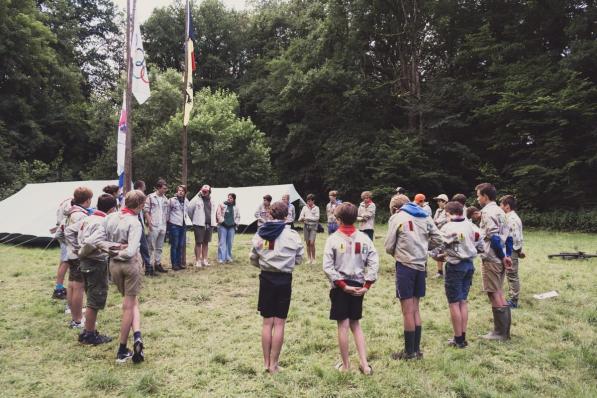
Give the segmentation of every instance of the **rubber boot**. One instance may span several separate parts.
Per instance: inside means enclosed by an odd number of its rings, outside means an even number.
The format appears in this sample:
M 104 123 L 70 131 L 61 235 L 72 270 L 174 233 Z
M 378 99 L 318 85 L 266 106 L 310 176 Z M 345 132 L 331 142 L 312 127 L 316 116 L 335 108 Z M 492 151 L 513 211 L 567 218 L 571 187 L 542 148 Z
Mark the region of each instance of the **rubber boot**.
M 484 339 L 491 340 L 497 340 L 501 341 L 506 339 L 504 335 L 502 334 L 505 329 L 506 320 L 507 316 L 505 309 L 507 307 L 500 307 L 496 308 L 492 308 L 494 325 L 494 330 L 483 336 L 480 336 Z
M 506 309 L 505 310 L 506 315 L 505 316 L 505 320 L 503 334 L 505 337 L 505 339 L 510 339 L 511 319 L 511 307 L 507 306 L 508 307 L 502 307 Z

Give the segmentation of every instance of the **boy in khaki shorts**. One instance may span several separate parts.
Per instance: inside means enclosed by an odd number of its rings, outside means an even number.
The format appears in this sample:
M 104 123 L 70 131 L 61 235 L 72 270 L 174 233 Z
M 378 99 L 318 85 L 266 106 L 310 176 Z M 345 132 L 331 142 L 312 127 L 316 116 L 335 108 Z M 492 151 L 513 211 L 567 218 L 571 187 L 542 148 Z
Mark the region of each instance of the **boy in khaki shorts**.
M 486 339 L 503 341 L 510 338 L 511 314 L 510 308 L 505 299 L 502 287 L 506 271 L 512 269 L 512 259 L 506 254 L 510 249 L 505 248 L 509 231 L 504 211 L 495 203 L 497 193 L 496 189 L 491 183 L 482 183 L 476 187 L 478 203 L 482 206 L 480 226 L 481 234 L 484 244 L 484 249 L 481 255 L 482 261 L 482 281 L 483 291 L 487 293 L 492 306 L 494 330 L 482 337 Z
M 112 214 L 106 219 L 106 240 L 118 244 L 109 249 L 110 257 L 110 272 L 113 282 L 124 297 L 123 304 L 123 312 L 120 331 L 120 344 L 117 355 L 116 363 L 124 363 L 132 357 L 133 363 L 138 363 L 144 360 L 143 342 L 140 329 L 140 314 L 138 296 L 142 287 L 143 272 L 140 251 L 140 240 L 142 232 L 142 227 L 138 220 L 138 215 L 143 209 L 146 198 L 144 192 L 134 190 L 127 193 L 125 199 L 125 205 L 120 212 Z M 133 353 L 127 347 L 128 335 L 132 328 L 134 335 Z
M 311 265 L 315 264 L 316 250 L 315 241 L 319 224 L 320 212 L 319 207 L 314 204 L 315 194 L 308 194 L 306 198 L 308 204 L 302 208 L 299 218 L 299 222 L 304 222 L 304 238 L 307 245 L 307 251 L 309 263 Z
M 519 264 L 519 258 L 526 257 L 522 251 L 523 241 L 523 228 L 521 218 L 516 214 L 517 202 L 514 196 L 510 195 L 505 195 L 500 200 L 500 206 L 506 214 L 506 219 L 509 229 L 509 236 L 507 242 L 511 242 L 511 246 L 508 243 L 507 248 L 511 247 L 512 269 L 507 271 L 506 275 L 508 280 L 510 298 L 507 302 L 511 308 L 517 308 L 520 292 L 520 281 L 518 272 Z

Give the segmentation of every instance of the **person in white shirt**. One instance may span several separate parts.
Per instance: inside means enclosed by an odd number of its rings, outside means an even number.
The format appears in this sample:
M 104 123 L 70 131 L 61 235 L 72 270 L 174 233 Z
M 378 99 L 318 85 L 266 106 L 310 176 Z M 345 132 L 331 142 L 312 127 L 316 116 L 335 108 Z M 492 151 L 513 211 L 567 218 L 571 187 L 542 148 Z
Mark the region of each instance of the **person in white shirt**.
M 168 204 L 168 199 L 165 194 L 168 188 L 165 180 L 159 179 L 155 185 L 155 192 L 147 196 L 144 208 L 144 214 L 146 221 L 148 232 L 148 246 L 150 254 L 150 261 L 157 272 L 165 272 L 161 264 L 161 259 L 163 247 L 167 229 L 168 213 L 169 209 Z
M 307 245 L 307 252 L 310 265 L 314 264 L 316 255 L 315 252 L 315 244 L 316 236 L 319 225 L 320 211 L 314 202 L 315 196 L 312 194 L 307 194 L 307 205 L 302 208 L 298 221 L 304 223 L 304 238 Z
M 255 213 L 255 217 L 257 220 L 257 225 L 258 227 L 262 225 L 266 222 L 271 220 L 270 206 L 272 201 L 272 196 L 268 194 L 263 196 L 263 202 L 260 204 Z
M 436 202 L 438 206 L 434 215 L 433 219 L 439 230 L 449 221 L 444 208 L 448 202 L 448 198 L 446 194 L 441 194 L 433 198 Z M 443 277 L 444 272 L 443 267 L 444 262 L 440 260 L 437 260 L 437 272 L 435 277 L 439 278 Z
M 212 237 L 212 231 L 217 225 L 216 215 L 217 209 L 217 205 L 211 197 L 211 187 L 206 184 L 201 189 L 197 195 L 190 201 L 188 213 L 192 221 L 194 230 L 195 240 L 195 254 L 196 260 L 195 267 L 199 268 L 210 265 L 208 259 L 208 245 Z
M 186 268 L 186 264 L 184 264 L 183 259 L 187 257 L 183 255 L 186 248 L 186 218 L 188 217 L 189 201 L 186 197 L 187 191 L 187 187 L 184 185 L 179 185 L 176 191 L 176 195 L 168 200 L 168 210 L 169 236 L 171 248 L 171 264 L 173 270 L 182 269 Z
M 293 224 L 296 218 L 296 211 L 295 206 L 291 203 L 290 202 L 290 195 L 287 193 L 282 196 L 282 202 L 283 202 L 287 205 L 288 209 L 288 215 L 286 218 L 285 222 L 286 224 L 291 226 L 292 229 L 294 229 L 294 224 Z
M 374 236 L 375 219 L 376 211 L 376 206 L 372 199 L 372 193 L 369 191 L 364 191 L 361 195 L 362 202 L 359 204 L 357 221 L 360 221 L 359 230 L 367 235 L 373 242 Z
M 510 298 L 507 302 L 511 308 L 517 308 L 520 292 L 520 282 L 518 270 L 519 266 L 519 258 L 526 257 L 522 251 L 523 243 L 523 226 L 520 218 L 515 211 L 517 208 L 517 200 L 511 195 L 505 195 L 500 200 L 500 206 L 506 214 L 506 219 L 509 229 L 509 235 L 508 240 L 511 241 L 511 250 L 512 268 L 506 271 L 506 276 L 508 281 Z M 508 243 L 505 248 L 509 249 L 510 245 Z

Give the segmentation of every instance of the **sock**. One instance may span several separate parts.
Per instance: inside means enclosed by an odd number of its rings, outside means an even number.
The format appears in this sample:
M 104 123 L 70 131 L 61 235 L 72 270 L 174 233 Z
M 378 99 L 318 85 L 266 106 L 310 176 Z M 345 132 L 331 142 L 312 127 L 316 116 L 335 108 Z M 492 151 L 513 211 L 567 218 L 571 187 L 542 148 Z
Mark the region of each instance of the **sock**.
M 409 354 L 414 354 L 415 352 L 415 331 L 406 331 L 405 329 L 404 333 L 405 347 L 405 352 Z
M 457 344 L 462 345 L 464 342 L 464 337 L 462 336 L 454 336 L 454 340 Z
M 119 354 L 123 354 L 127 352 L 127 348 L 126 344 L 122 344 L 122 342 L 119 346 L 118 352 Z
M 466 341 L 466 332 L 462 332 L 462 337 L 463 341 Z
M 415 329 L 414 334 L 415 332 L 414 339 L 414 348 L 415 352 L 419 352 L 420 350 L 420 346 L 422 330 L 422 326 L 420 325 L 418 326 L 416 326 Z
M 56 283 L 55 288 L 55 290 L 60 290 L 64 289 L 64 285 L 62 284 Z
M 134 336 L 133 336 L 135 341 L 139 339 L 141 339 L 141 331 L 136 331 L 135 333 L 134 331 Z

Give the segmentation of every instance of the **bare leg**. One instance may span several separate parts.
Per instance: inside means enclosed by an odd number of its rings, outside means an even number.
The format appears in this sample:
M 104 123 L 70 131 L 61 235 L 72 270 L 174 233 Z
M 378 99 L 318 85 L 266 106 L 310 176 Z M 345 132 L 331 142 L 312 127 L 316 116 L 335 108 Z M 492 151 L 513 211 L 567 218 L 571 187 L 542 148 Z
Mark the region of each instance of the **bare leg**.
M 202 256 L 205 262 L 206 261 L 208 260 L 208 244 L 206 243 L 205 242 L 202 246 Z
M 57 272 L 56 283 L 57 284 L 63 285 L 66 273 L 68 270 L 69 266 L 68 262 L 61 262 L 59 265 Z
M 350 320 L 350 328 L 353 334 L 355 343 L 359 357 L 360 367 L 364 373 L 370 373 L 370 368 L 367 360 L 367 356 L 366 345 L 364 335 L 361 328 L 359 320 Z
M 414 332 L 416 324 L 415 315 L 415 309 L 414 298 L 408 299 L 400 300 L 401 307 L 403 316 L 404 330 L 410 332 L 410 331 Z
M 350 323 L 349 319 L 345 319 L 337 322 L 338 328 L 338 341 L 342 362 L 342 366 L 341 370 L 346 371 L 350 369 L 349 356 L 349 339 L 348 334 Z
M 441 261 L 437 261 L 437 269 L 438 273 L 442 274 L 443 272 L 443 262 Z
M 488 292 L 488 296 L 491 303 L 492 307 L 496 308 L 503 307 L 507 306 L 507 304 L 503 294 L 503 291 L 501 289 L 495 292 Z
M 263 318 L 262 332 L 261 335 L 262 348 L 264 360 L 264 365 L 265 369 L 269 370 L 270 366 L 270 355 L 272 344 L 272 333 L 274 322 L 274 318 L 270 317 L 271 318 Z
M 273 317 L 274 325 L 270 355 L 270 368 L 269 366 L 270 373 L 275 373 L 279 371 L 279 359 L 284 339 L 284 335 L 285 325 L 286 319 L 279 318 Z
M 197 263 L 201 263 L 202 259 L 202 254 L 201 245 L 200 245 L 196 243 L 194 249 L 196 261 Z
M 123 302 L 122 306 L 123 312 L 121 323 L 120 334 L 120 343 L 126 345 L 127 343 L 130 330 L 133 323 L 136 301 L 136 296 L 125 296 Z
M 133 316 L 132 323 L 132 328 L 133 332 L 141 331 L 140 330 L 140 318 L 141 320 L 140 313 L 139 302 L 137 296 L 134 296 Z
M 466 333 L 468 321 L 468 302 L 465 300 L 461 301 L 460 300 L 459 306 L 460 304 L 461 324 L 461 332 Z
M 84 293 L 84 283 L 71 281 L 69 284 L 69 293 L 67 293 L 71 296 L 69 299 L 69 304 L 71 309 L 72 319 L 77 322 L 80 322 L 82 318 L 82 313 Z
M 462 302 L 457 302 L 455 303 L 450 303 L 449 306 L 451 321 L 453 329 L 454 336 L 461 336 L 463 331 L 462 328 L 462 321 L 461 308 L 460 306 Z
M 415 297 L 413 299 L 414 309 L 414 313 L 415 327 L 417 326 L 421 326 L 422 323 L 420 315 L 419 306 L 419 298 Z
M 96 327 L 97 314 L 98 312 L 97 310 L 87 307 L 86 312 L 86 317 L 85 321 L 84 330 L 88 332 L 92 332 L 95 331 Z

